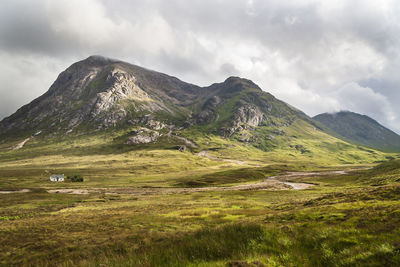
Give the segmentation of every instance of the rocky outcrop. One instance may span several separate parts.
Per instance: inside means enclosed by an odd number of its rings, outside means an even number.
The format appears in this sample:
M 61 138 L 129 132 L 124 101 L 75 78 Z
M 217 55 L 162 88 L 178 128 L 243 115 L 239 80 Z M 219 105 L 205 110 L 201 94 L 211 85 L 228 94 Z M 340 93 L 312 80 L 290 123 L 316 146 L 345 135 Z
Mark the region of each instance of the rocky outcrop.
M 253 128 L 259 125 L 264 119 L 264 115 L 260 110 L 259 108 L 253 105 L 245 105 L 240 107 L 234 115 L 233 123 L 233 127 L 235 130 L 241 127 L 244 129 Z
M 218 96 L 213 96 L 207 100 L 202 107 L 201 111 L 197 114 L 196 118 L 196 122 L 199 124 L 203 124 L 218 120 L 219 116 L 216 112 L 218 106 L 222 101 L 220 97 Z
M 149 143 L 154 142 L 160 137 L 160 133 L 156 131 L 151 130 L 146 128 L 141 128 L 139 129 L 134 131 L 130 131 L 133 136 L 129 137 L 125 144 L 130 145 L 145 144 Z
M 146 114 L 145 116 L 135 117 L 137 118 L 128 121 L 129 124 L 132 125 L 141 125 L 143 126 L 157 131 L 162 129 L 167 128 L 171 130 L 175 128 L 175 127 L 173 124 L 169 125 L 157 120 L 156 116 L 155 116 L 151 114 Z
M 237 111 L 234 114 L 230 126 L 222 129 L 224 135 L 229 136 L 233 135 L 236 132 L 240 132 L 240 131 L 252 129 L 258 126 L 265 120 L 265 115 L 257 106 L 245 104 L 244 106 L 239 107 Z M 245 139 L 249 140 L 248 134 Z

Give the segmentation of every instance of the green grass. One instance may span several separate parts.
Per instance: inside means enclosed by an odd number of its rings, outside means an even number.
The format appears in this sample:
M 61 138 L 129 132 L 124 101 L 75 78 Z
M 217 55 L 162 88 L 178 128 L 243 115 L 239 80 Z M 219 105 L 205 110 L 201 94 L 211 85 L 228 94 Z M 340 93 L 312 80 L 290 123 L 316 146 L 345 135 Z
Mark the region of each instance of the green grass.
M 396 160 L 373 169 L 351 173 L 346 178 L 322 177 L 318 178 L 306 177 L 304 181 L 318 183 L 312 189 L 300 191 L 261 191 L 209 192 L 175 195 L 145 195 L 141 196 L 123 195 L 107 195 L 100 193 L 84 195 L 49 194 L 43 189 L 35 189 L 31 192 L 0 195 L 0 234 L 1 241 L 0 252 L 1 264 L 36 265 L 52 265 L 56 264 L 97 266 L 101 263 L 110 266 L 224 266 L 237 263 L 262 264 L 269 266 L 394 266 L 399 262 L 400 234 L 397 226 L 400 222 L 400 183 L 394 181 L 385 186 L 363 185 L 361 180 L 386 175 L 387 171 L 400 175 Z
M 400 242 L 398 226 L 400 222 L 400 160 L 387 161 L 377 166 L 375 162 L 398 156 L 351 145 L 314 129 L 311 125 L 295 122 L 289 127 L 281 129 L 286 133 L 273 139 L 278 148 L 266 153 L 251 144 L 193 130 L 185 130 L 178 133 L 195 141 L 198 147 L 182 153 L 176 150 L 177 140 L 161 139 L 159 143 L 137 146 L 124 146 L 127 129 L 121 129 L 73 138 L 68 136 L 56 136 L 50 139 L 34 138 L 19 150 L 8 150 L 10 143 L 2 145 L 0 149 L 0 189 L 4 190 L 31 189 L 29 193 L 0 194 L 0 265 L 73 266 L 96 266 L 103 264 L 110 266 L 233 266 L 256 266 L 262 264 L 266 266 L 395 266 L 399 260 Z M 308 190 L 207 192 L 161 195 L 106 194 L 100 190 L 86 195 L 51 194 L 46 191 L 52 188 L 119 188 L 223 186 L 256 181 L 288 171 L 317 171 L 358 168 L 363 166 L 373 169 L 353 171 L 341 176 L 303 177 L 297 181 L 316 184 Z M 83 183 L 53 183 L 48 180 L 51 173 L 78 174 L 85 178 Z M 214 159 L 196 156 L 203 149 Z M 241 160 L 242 165 L 221 159 Z M 295 148 L 296 144 L 305 148 L 307 153 Z

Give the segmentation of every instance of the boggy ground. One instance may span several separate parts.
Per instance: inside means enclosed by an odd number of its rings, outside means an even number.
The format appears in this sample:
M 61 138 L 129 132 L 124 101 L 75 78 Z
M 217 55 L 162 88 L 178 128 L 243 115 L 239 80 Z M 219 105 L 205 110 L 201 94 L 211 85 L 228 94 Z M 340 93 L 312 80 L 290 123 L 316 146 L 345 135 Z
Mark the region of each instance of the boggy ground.
M 117 192 L 113 194 L 91 191 L 86 194 L 49 194 L 45 188 L 31 188 L 30 192 L 5 194 L 0 194 L 0 260 L 1 265 L 72 266 L 279 266 L 398 266 L 400 259 L 400 231 L 398 227 L 400 220 L 400 160 L 382 164 L 372 169 L 351 171 L 346 174 L 306 175 L 288 176 L 287 180 L 315 184 L 306 190 L 254 190 L 187 192 L 176 194 L 154 194 L 134 195 Z

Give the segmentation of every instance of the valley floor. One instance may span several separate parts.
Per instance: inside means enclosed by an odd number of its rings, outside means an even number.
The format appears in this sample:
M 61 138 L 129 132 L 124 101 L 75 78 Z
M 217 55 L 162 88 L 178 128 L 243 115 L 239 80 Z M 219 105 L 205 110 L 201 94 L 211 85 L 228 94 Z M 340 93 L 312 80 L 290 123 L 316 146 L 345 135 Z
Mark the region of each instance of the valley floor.
M 214 192 L 223 191 L 238 191 L 261 190 L 284 190 L 293 189 L 297 190 L 302 189 L 306 189 L 315 185 L 310 183 L 288 182 L 287 179 L 295 180 L 300 177 L 309 176 L 317 177 L 321 176 L 332 175 L 346 174 L 346 171 L 330 171 L 326 172 L 291 172 L 287 174 L 272 176 L 258 182 L 248 183 L 238 185 L 226 186 L 199 187 L 195 188 L 188 187 L 184 188 L 178 187 L 170 188 L 172 187 L 162 187 L 128 188 L 102 188 L 80 189 L 68 189 L 64 188 L 47 190 L 48 193 L 82 194 L 96 193 L 113 194 L 145 195 L 155 195 L 176 194 L 180 194 L 200 192 L 206 192 L 210 191 Z M 29 192 L 29 189 L 23 189 L 15 192 Z M 0 193 L 11 193 L 14 191 L 0 191 Z
M 38 187 L 22 192 L 0 194 L 0 265 L 123 266 L 398 266 L 400 259 L 400 231 L 398 227 L 400 220 L 400 161 L 393 161 L 368 170 L 291 173 L 279 170 L 282 174 L 265 179 L 280 181 L 280 189 L 267 187 L 260 190 L 238 190 L 244 184 L 232 186 L 235 190 L 218 190 L 229 186 L 187 189 L 133 188 L 120 189 L 116 187 L 100 190 L 87 188 L 74 190 L 86 190 L 84 194 L 49 193 L 48 190 L 61 190 Z M 290 189 L 290 183 L 305 183 L 315 185 L 304 190 Z M 159 194 L 160 190 L 173 190 L 168 194 Z M 141 190 L 152 193 L 140 194 Z M 282 181 L 289 184 L 282 187 Z
M 399 266 L 400 257 L 400 161 L 391 159 L 400 156 L 333 143 L 324 149 L 310 139 L 305 141 L 311 152 L 303 153 L 292 148 L 278 149 L 266 153 L 252 146 L 214 136 L 197 137 L 197 151 L 180 152 L 173 149 L 176 144 L 167 142 L 141 147 L 127 146 L 120 142 L 119 135 L 111 135 L 45 140 L 33 138 L 20 149 L 12 150 L 15 144 L 0 144 L 0 266 L 16 265 L 21 266 Z M 83 175 L 84 182 L 50 182 L 50 174 Z

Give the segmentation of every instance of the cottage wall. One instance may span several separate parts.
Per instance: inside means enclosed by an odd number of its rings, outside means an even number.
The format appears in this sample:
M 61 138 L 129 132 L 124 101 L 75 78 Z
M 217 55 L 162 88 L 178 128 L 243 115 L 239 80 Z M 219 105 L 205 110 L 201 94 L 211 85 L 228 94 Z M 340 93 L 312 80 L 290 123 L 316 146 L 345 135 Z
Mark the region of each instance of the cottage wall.
M 55 182 L 63 182 L 64 180 L 64 174 L 60 175 L 51 175 L 50 177 L 50 181 Z

